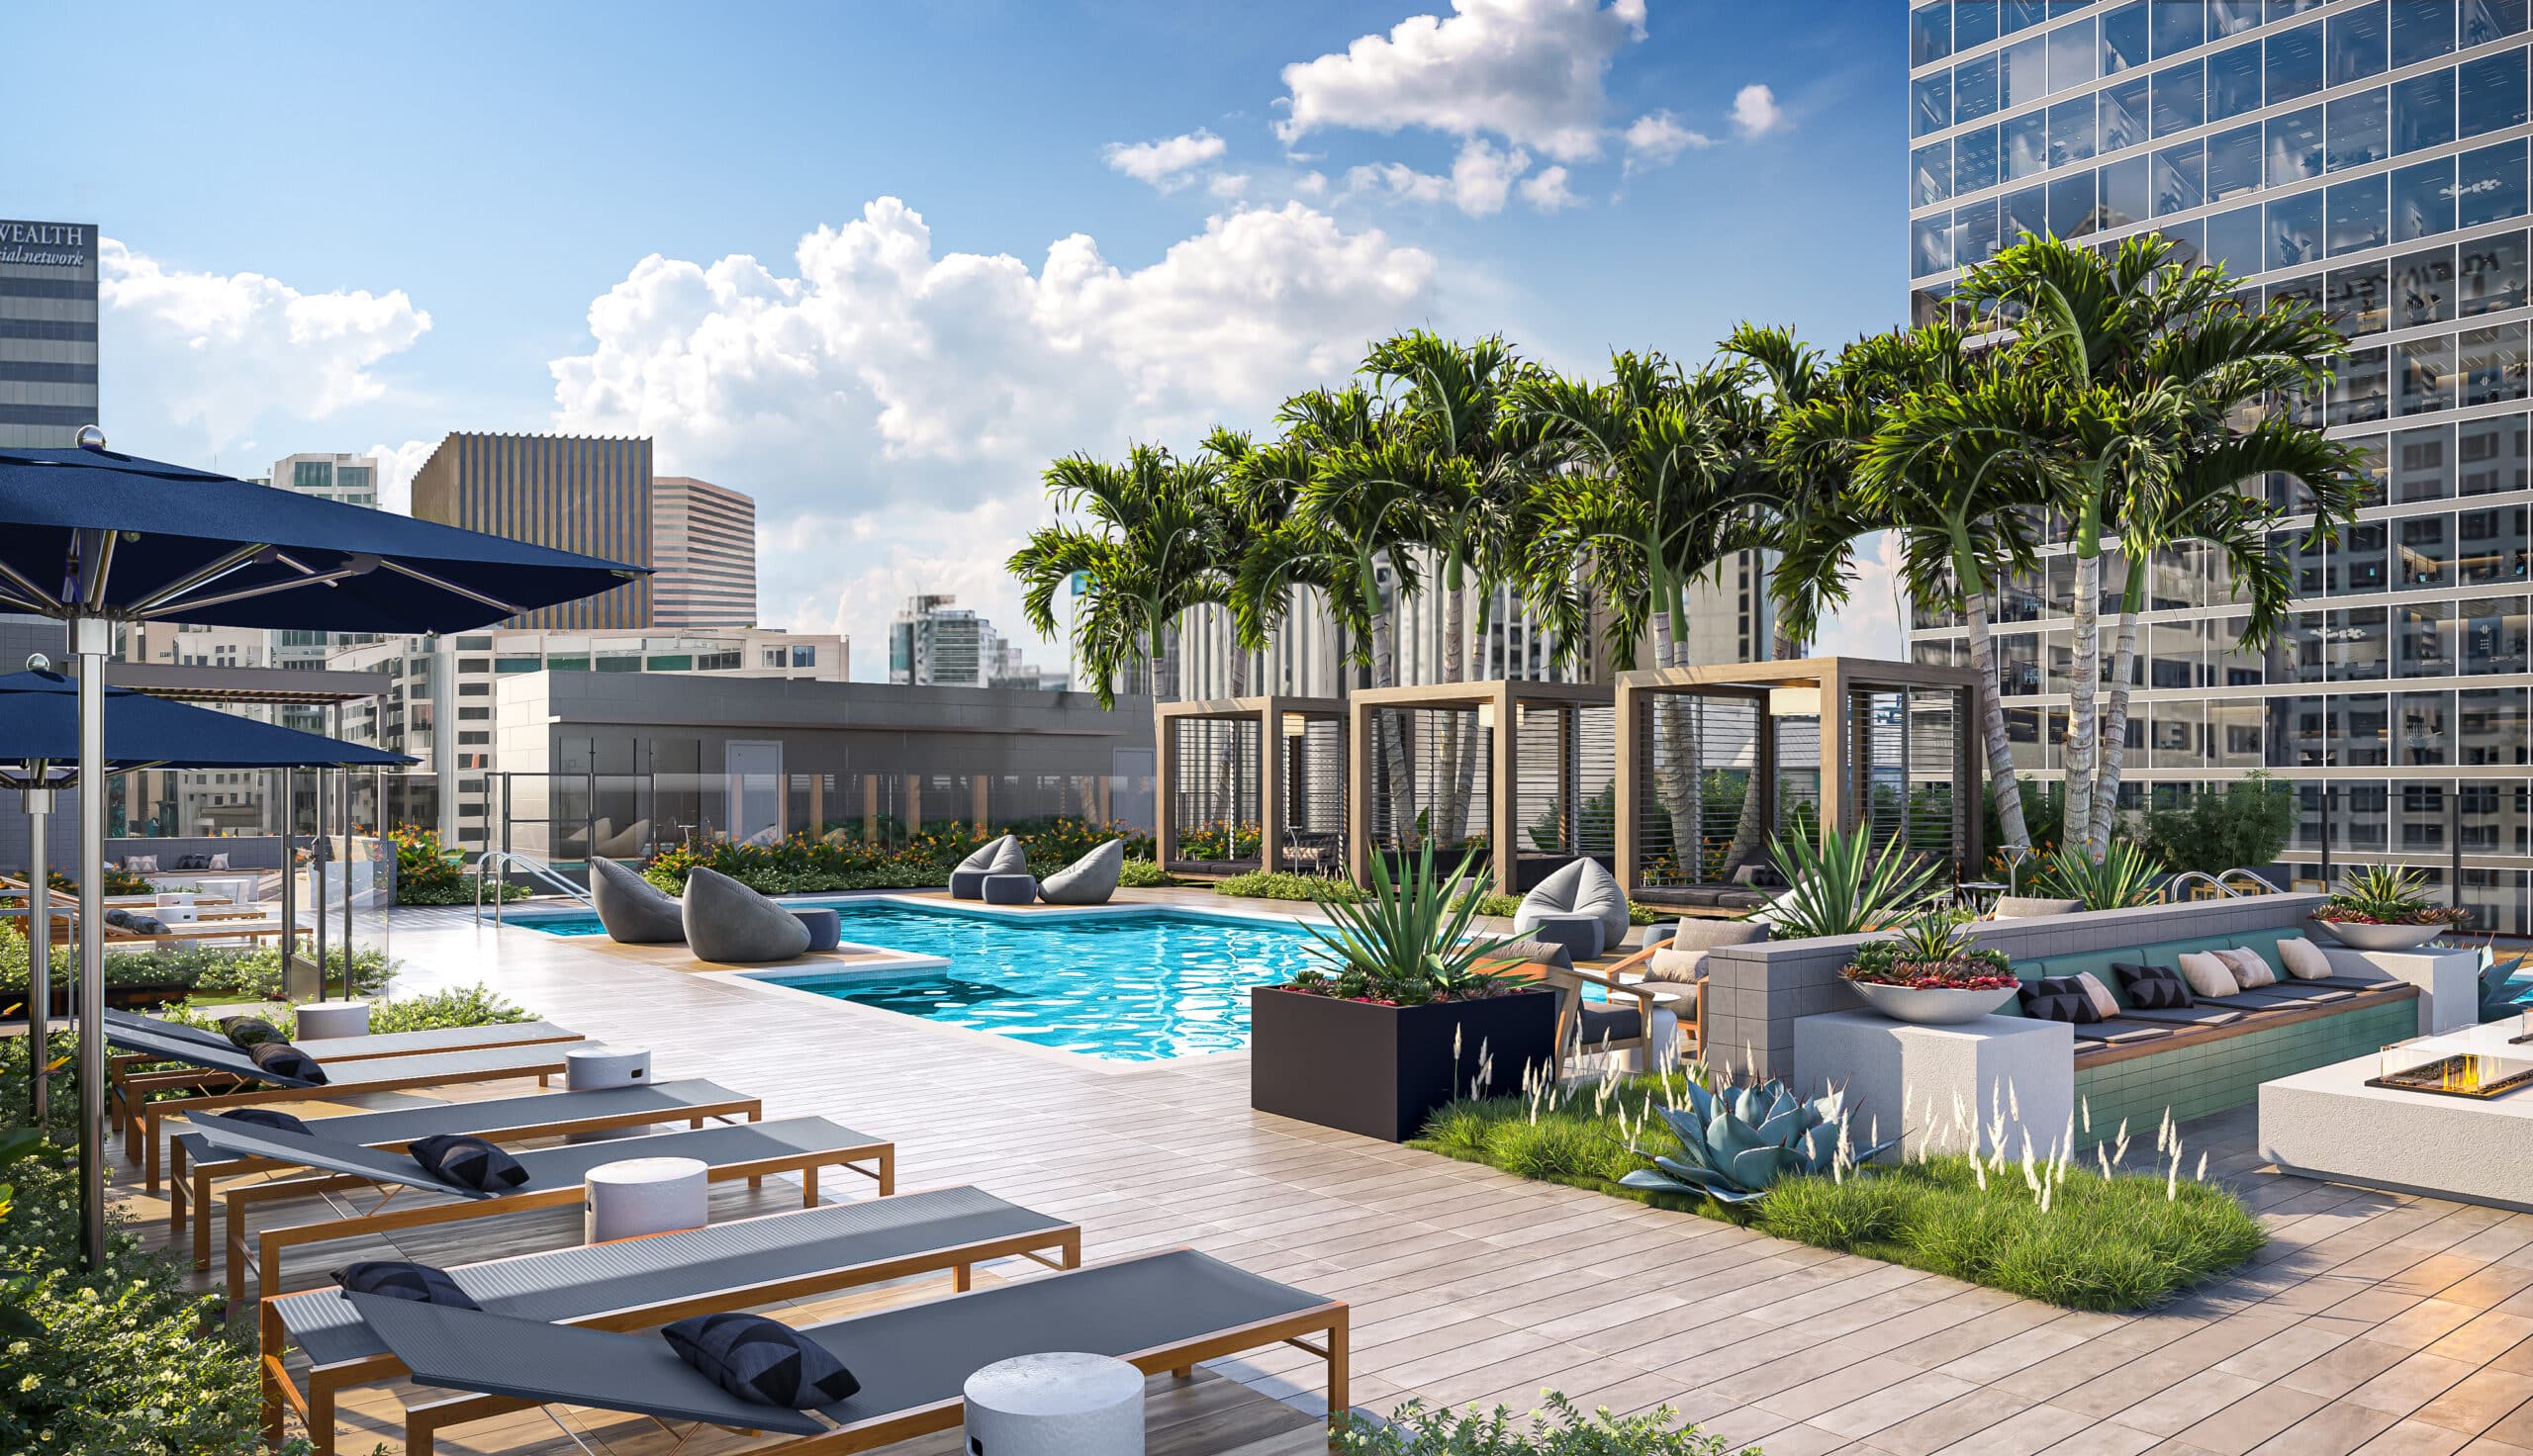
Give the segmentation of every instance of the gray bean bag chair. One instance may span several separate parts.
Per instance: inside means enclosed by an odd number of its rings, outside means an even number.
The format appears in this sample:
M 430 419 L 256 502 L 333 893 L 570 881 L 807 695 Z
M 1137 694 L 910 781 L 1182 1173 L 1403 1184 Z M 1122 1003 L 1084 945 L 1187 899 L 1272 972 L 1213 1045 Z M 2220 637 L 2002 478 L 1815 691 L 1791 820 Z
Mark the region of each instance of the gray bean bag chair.
M 1125 846 L 1121 838 L 1100 845 L 1065 868 L 1045 878 L 1039 885 L 1039 898 L 1050 905 L 1096 905 L 1106 903 L 1118 887 L 1121 876 Z
M 1514 919 L 1515 935 L 1527 935 L 1537 928 L 1546 914 L 1591 913 L 1598 916 L 1603 929 L 1602 943 L 1606 948 L 1621 945 L 1631 926 L 1628 902 L 1611 872 L 1590 859 L 1578 859 L 1554 871 L 1524 897 Z
M 691 870 L 682 903 L 685 940 L 697 956 L 709 962 L 756 963 L 793 959 L 806 954 L 812 934 L 789 909 L 719 872 L 700 867 Z
M 955 899 L 981 899 L 984 878 L 989 874 L 1015 874 L 1028 872 L 1026 855 L 1015 835 L 1006 835 L 982 847 L 962 861 L 953 870 L 950 879 L 950 890 Z
M 610 939 L 621 944 L 679 944 L 686 940 L 681 902 L 650 883 L 635 871 L 611 860 L 603 858 L 593 861 L 590 888 L 596 911 Z

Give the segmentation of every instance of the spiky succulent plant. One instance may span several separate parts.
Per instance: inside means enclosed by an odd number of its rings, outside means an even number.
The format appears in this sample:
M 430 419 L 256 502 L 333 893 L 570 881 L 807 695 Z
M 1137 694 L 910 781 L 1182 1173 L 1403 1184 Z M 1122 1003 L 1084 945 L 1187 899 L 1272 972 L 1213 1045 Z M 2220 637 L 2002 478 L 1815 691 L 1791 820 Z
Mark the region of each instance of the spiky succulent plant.
M 1625 1174 L 1622 1185 L 1640 1190 L 1705 1195 L 1728 1205 L 1755 1202 L 1786 1177 L 1843 1175 L 1887 1149 L 1895 1139 L 1860 1148 L 1852 1140 L 1842 1092 L 1834 1090 L 1818 1099 L 1805 1100 L 1776 1079 L 1748 1087 L 1712 1090 L 1691 1079 L 1685 1107 L 1653 1109 L 1679 1145 L 1676 1155 L 1631 1149 L 1653 1164 Z

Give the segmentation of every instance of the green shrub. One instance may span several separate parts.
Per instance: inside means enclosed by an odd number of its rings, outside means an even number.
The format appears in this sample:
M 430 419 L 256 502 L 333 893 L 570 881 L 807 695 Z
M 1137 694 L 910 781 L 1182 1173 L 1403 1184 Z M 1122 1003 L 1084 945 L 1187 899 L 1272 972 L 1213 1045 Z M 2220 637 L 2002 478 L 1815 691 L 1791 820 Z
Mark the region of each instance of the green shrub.
M 1510 919 L 1518 913 L 1522 896 L 1488 892 L 1478 897 L 1477 915 L 1495 918 Z M 1678 912 L 1632 901 L 1629 905 L 1631 925 L 1644 926 L 1667 922 L 1678 918 Z M 1459 908 L 1456 900 L 1453 908 Z
M 776 845 L 713 844 L 704 846 L 675 845 L 663 849 L 642 868 L 646 877 L 666 892 L 679 893 L 693 867 L 708 867 L 768 894 L 944 886 L 957 864 L 1001 833 L 979 834 L 968 824 L 956 824 L 891 843 L 866 843 L 851 826 L 838 826 L 821 837 L 798 833 Z M 1031 872 L 1043 878 L 1065 867 L 1104 841 L 1125 839 L 1130 864 L 1138 858 L 1150 860 L 1151 838 L 1132 829 L 1058 817 L 1010 828 L 1022 845 Z
M 107 986 L 173 986 L 190 993 L 279 998 L 281 963 L 279 947 L 269 944 L 248 948 L 182 945 L 136 952 L 109 951 L 103 961 Z M 16 1002 L 29 986 L 29 944 L 13 927 L 0 926 L 0 1008 Z M 367 947 L 355 950 L 350 956 L 355 994 L 375 994 L 386 987 L 396 968 L 383 952 Z M 339 946 L 329 948 L 326 963 L 330 984 L 338 984 L 344 972 L 345 951 Z M 51 969 L 55 984 L 64 984 L 75 958 L 56 948 Z
M 520 1023 L 537 1019 L 533 1015 L 481 984 L 384 1001 L 372 1006 L 369 1032 L 377 1035 L 476 1026 Z M 235 1014 L 233 1008 L 202 1009 L 177 1006 L 166 1013 L 169 1019 L 217 1032 L 221 1016 Z M 293 1008 L 282 1005 L 261 1014 L 288 1040 L 296 1034 Z
M 1174 885 L 1178 882 L 1170 875 L 1153 860 L 1128 857 L 1121 865 L 1120 882 L 1121 887 L 1144 888 L 1166 887 Z
M 1356 904 L 1364 898 L 1364 892 L 1349 881 L 1330 877 L 1289 872 L 1258 870 L 1231 876 L 1216 883 L 1215 892 L 1222 896 L 1306 902 L 1325 897 Z
M 2198 871 L 2213 874 L 2238 866 L 2259 870 L 2275 862 L 2293 837 L 2298 814 L 2295 785 L 2256 771 L 2239 779 L 2202 787 L 2175 803 L 2150 807 L 2143 817 L 2139 836 L 2148 853 L 2177 871 Z
M 2044 1211 L 2016 1162 L 1988 1166 L 1983 1182 L 1965 1154 L 1948 1154 L 1832 1177 L 1785 1177 L 1738 1215 L 1768 1233 L 1798 1242 L 1891 1261 L 2074 1309 L 2112 1312 L 2151 1308 L 2247 1260 L 2266 1240 L 2261 1225 L 2225 1189 L 2185 1177 L 2124 1173 L 2107 1177 L 2076 1162 L 2064 1170 Z M 1641 1132 L 1649 1107 L 1666 1101 L 1654 1078 L 1627 1078 L 1606 1098 L 1587 1092 L 1564 1101 L 1517 1097 L 1455 1102 L 1438 1111 L 1411 1145 L 1466 1161 L 1483 1162 L 1532 1179 L 1569 1184 L 1708 1217 L 1737 1217 L 1712 1200 L 1624 1188 L 1617 1180 L 1645 1160 L 1628 1150 L 1620 1108 Z
M 1351 1413 L 1335 1434 L 1335 1447 L 1346 1456 L 1730 1456 L 1734 1449 L 1722 1439 L 1701 1433 L 1695 1425 L 1679 1425 L 1677 1412 L 1669 1406 L 1628 1416 L 1614 1416 L 1605 1407 L 1586 1414 L 1559 1393 L 1546 1392 L 1543 1411 L 1534 1412 L 1526 1430 L 1502 1405 L 1490 1411 L 1432 1407 L 1415 1398 L 1394 1410 L 1385 1422 Z M 1758 1447 L 1748 1447 L 1739 1456 L 1759 1456 Z

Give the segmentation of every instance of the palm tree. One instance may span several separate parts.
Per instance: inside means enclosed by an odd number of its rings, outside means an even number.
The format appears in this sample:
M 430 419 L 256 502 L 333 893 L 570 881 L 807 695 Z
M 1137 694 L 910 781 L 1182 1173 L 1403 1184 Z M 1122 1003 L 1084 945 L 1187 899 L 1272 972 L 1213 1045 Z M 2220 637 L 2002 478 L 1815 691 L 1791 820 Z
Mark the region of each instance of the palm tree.
M 1765 527 L 1773 550 L 1780 537 L 1837 519 L 1851 494 L 1852 466 L 1786 454 L 1777 448 L 1777 433 L 1788 415 L 1842 385 L 1842 378 L 1818 348 L 1801 341 L 1790 328 L 1742 323 L 1720 345 L 1720 353 L 1744 360 L 1766 390 L 1749 418 L 1749 428 L 1736 446 L 1737 469 L 1758 474 L 1768 481 L 1773 507 Z M 1807 635 L 1791 631 L 1782 613 L 1772 612 L 1771 638 L 1767 651 L 1772 661 L 1800 657 Z M 1745 857 L 1737 835 L 1733 861 Z M 1744 817 L 1755 824 L 1755 809 Z
M 2313 386 L 2345 345 L 2340 335 L 2308 308 L 2283 301 L 2266 311 L 2246 310 L 2234 295 L 2234 282 L 2218 269 L 2181 267 L 2173 260 L 2180 245 L 2156 233 L 2127 238 L 2110 258 L 2052 237 L 2018 242 L 1972 271 L 1960 292 L 1978 306 L 2000 306 L 2017 320 L 2007 367 L 2040 375 L 2086 397 L 2118 402 L 2067 417 L 2060 442 L 2075 567 L 2071 708 L 2065 753 L 2068 786 L 2062 844 L 2100 855 L 2107 848 L 2124 732 L 2136 603 L 2146 560 L 2129 553 L 2122 635 L 2130 646 L 2112 676 L 2112 725 L 2100 714 L 2100 552 L 2107 532 L 2120 533 L 2120 502 L 2156 499 L 2158 478 L 2195 453 L 2220 447 L 2229 439 L 2228 418 L 2282 390 Z M 2235 497 L 2200 489 L 2189 496 L 2216 531 L 2235 529 Z M 2201 535 L 2191 519 L 2162 510 L 2143 532 L 2161 545 Z M 2321 483 L 2316 492 L 2338 505 L 2344 497 L 2334 483 Z
M 1188 608 L 1220 597 L 1212 553 L 1219 498 L 1210 463 L 1177 461 L 1160 447 L 1137 445 L 1123 464 L 1105 463 L 1078 454 L 1051 464 L 1043 479 L 1059 510 L 1079 510 L 1089 525 L 1059 523 L 1037 529 L 1005 566 L 1024 586 L 1024 615 L 1042 636 L 1058 632 L 1053 607 L 1057 591 L 1078 578 L 1086 585 L 1075 610 L 1073 643 L 1076 660 L 1090 679 L 1102 708 L 1113 707 L 1117 677 L 1142 661 L 1156 701 L 1175 698 L 1177 686 L 1162 670 L 1179 619 Z

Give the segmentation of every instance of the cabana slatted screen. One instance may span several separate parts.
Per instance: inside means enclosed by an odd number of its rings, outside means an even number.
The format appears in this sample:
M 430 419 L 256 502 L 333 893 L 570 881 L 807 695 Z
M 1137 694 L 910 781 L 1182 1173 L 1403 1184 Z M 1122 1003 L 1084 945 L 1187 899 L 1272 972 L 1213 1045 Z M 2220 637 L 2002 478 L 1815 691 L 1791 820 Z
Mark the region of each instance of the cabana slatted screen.
M 1867 825 L 1876 844 L 1899 840 L 1913 850 L 1958 864 L 1966 856 L 1955 793 L 1959 766 L 1955 761 L 1955 693 L 1943 689 L 1859 690 L 1849 695 L 1858 719 L 1854 740 L 1860 751 L 1860 781 L 1849 786 L 1858 822 Z
M 1464 707 L 1376 707 L 1370 714 L 1373 736 L 1370 746 L 1373 792 L 1368 824 L 1376 848 L 1411 851 L 1430 839 L 1440 856 L 1486 843 L 1492 813 L 1490 786 L 1494 749 L 1492 731 L 1481 726 L 1475 705 Z
M 1256 717 L 1188 717 L 1176 720 L 1171 781 L 1176 837 L 1173 859 L 1238 870 L 1259 867 L 1258 834 L 1264 817 L 1260 777 L 1262 725 Z
M 1616 758 L 1615 707 L 1577 703 L 1525 702 L 1519 705 L 1516 816 L 1519 856 L 1548 862 L 1536 870 L 1526 866 L 1522 877 L 1528 882 L 1578 856 L 1595 857 L 1607 865 L 1615 852 Z
M 1284 761 L 1284 783 L 1282 866 L 1298 872 L 1336 875 L 1344 873 L 1346 810 L 1344 722 L 1333 717 L 1286 714 L 1278 728 Z
M 1637 828 L 1641 883 L 1650 886 L 1717 883 L 1729 878 L 1732 870 L 1764 851 L 1768 827 L 1763 818 L 1764 803 L 1752 804 L 1747 795 L 1758 770 L 1764 699 L 1742 694 L 1669 694 L 1655 699 L 1639 724 L 1638 763 L 1650 766 L 1649 791 L 1641 796 Z M 1755 817 L 1745 825 L 1744 807 Z

